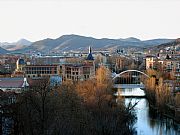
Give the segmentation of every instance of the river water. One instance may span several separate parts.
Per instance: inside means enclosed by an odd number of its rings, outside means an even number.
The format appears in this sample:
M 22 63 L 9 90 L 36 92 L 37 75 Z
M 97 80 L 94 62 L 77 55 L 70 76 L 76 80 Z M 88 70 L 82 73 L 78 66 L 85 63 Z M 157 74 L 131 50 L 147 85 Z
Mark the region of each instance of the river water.
M 126 105 L 130 102 L 132 102 L 133 105 L 136 101 L 137 102 L 139 103 L 135 106 L 135 111 L 137 116 L 137 120 L 135 126 L 137 133 L 137 135 L 180 135 L 180 125 L 179 125 L 172 120 L 167 118 L 159 118 L 154 112 L 150 110 L 148 102 L 145 98 L 138 98 L 132 97 L 134 98 L 125 98 L 125 101 Z M 144 96 L 144 91 L 139 88 L 130 88 L 126 89 L 122 89 L 120 90 L 121 95 L 140 96 Z

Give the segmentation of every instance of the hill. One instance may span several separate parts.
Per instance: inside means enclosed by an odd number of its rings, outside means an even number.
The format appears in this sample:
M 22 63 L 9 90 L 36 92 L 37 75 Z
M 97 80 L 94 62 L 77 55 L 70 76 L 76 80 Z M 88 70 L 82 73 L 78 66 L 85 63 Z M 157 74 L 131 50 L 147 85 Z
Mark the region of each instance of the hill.
M 12 51 L 24 48 L 32 44 L 31 43 L 31 42 L 25 39 L 20 39 L 19 41 L 11 43 L 7 43 L 7 42 L 0 43 L 0 47 L 1 47 L 7 50 Z
M 133 47 L 137 48 L 137 47 L 141 48 L 169 42 L 170 41 L 174 41 L 170 39 L 158 39 L 143 41 L 140 40 L 132 37 L 131 38 L 123 39 L 110 39 L 106 38 L 98 39 L 92 37 L 88 37 L 76 35 L 64 35 L 56 39 L 51 39 L 49 38 L 32 43 L 31 45 L 22 49 L 16 51 L 24 53 L 36 51 L 44 53 L 51 52 L 60 52 L 74 50 L 87 50 L 88 46 L 93 46 L 91 47 L 97 50 L 104 49 L 110 49 L 114 48 L 114 49 L 122 47 L 125 48 L 129 47 Z
M 0 47 L 0 54 L 4 54 L 8 53 L 8 51 Z
M 162 44 L 157 46 L 157 48 L 158 50 L 166 48 L 176 48 L 177 51 L 180 51 L 180 38 L 179 38 L 175 40 L 174 41 Z

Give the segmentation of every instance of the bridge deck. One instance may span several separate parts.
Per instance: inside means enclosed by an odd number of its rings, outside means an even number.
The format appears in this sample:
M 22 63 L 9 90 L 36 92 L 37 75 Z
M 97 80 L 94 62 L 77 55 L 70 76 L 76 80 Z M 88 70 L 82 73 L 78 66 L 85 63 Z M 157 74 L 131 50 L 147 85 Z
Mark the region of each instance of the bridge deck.
M 145 87 L 144 86 L 143 84 L 115 84 L 114 88 L 120 88 L 116 90 L 118 91 L 113 95 L 118 96 L 122 96 L 128 98 L 144 98 L 146 95 L 143 89 L 141 89 Z
M 144 88 L 144 85 L 142 84 L 114 84 L 114 86 L 112 87 L 117 88 Z
M 146 98 L 146 96 L 144 95 L 139 95 L 141 96 L 137 95 L 139 96 L 135 95 L 137 96 L 133 95 L 132 96 L 130 95 L 122 96 L 121 94 L 122 97 L 129 98 Z

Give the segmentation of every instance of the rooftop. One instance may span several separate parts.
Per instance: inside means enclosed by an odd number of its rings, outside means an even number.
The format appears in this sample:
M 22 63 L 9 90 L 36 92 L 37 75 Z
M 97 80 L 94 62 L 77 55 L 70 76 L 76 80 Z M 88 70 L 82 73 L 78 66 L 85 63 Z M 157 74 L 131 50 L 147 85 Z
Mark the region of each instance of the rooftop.
M 12 78 L 8 77 L 10 78 L 0 78 L 0 88 L 21 88 L 24 82 L 24 78 Z
M 85 60 L 94 60 L 94 59 L 91 53 L 89 53 L 87 59 Z

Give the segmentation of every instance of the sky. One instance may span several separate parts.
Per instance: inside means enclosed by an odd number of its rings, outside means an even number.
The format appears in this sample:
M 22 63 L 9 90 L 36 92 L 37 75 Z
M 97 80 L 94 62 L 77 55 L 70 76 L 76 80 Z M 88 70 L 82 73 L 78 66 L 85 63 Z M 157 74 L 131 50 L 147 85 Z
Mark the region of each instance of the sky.
M 158 38 L 172 38 L 170 39 L 180 38 L 180 0 L 0 0 L 0 42 L 14 42 L 22 38 L 27 39 L 31 41 L 35 41 L 47 38 L 57 38 L 63 35 L 68 34 L 76 34 L 84 36 L 88 36 L 98 38 L 111 38 L 115 39 L 122 38 L 135 37 L 144 40 Z

